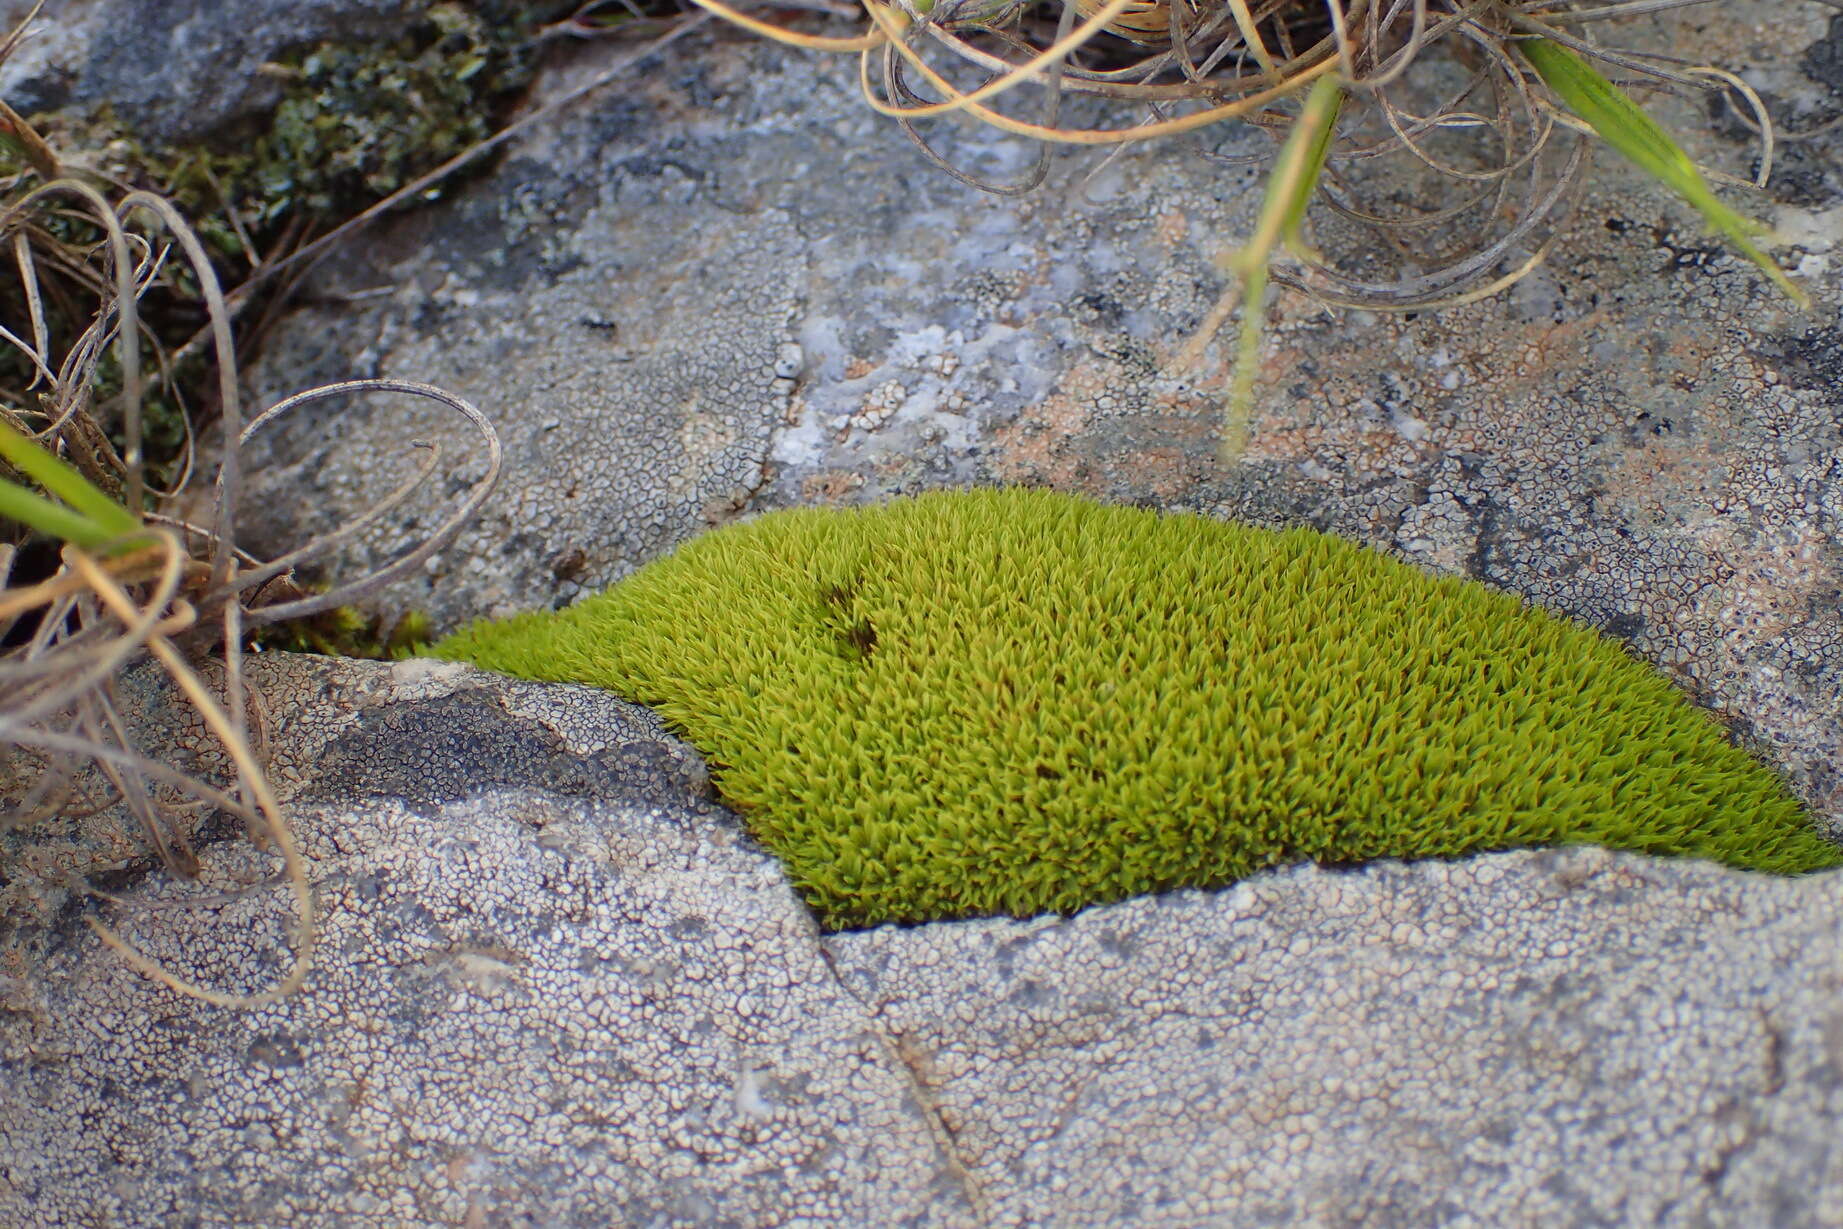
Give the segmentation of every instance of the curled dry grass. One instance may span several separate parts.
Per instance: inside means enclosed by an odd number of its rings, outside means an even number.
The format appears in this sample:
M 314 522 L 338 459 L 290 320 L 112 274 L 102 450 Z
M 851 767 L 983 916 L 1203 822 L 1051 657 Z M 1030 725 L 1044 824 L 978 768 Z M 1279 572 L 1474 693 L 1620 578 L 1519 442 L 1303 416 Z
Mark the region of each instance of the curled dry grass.
M 0 243 L 10 255 L 11 277 L 0 283 L 0 344 L 25 372 L 0 398 L 0 580 L 0 829 L 61 816 L 93 820 L 119 806 L 166 869 L 192 879 L 200 867 L 187 835 L 214 809 L 241 818 L 252 840 L 274 853 L 280 869 L 272 879 L 230 894 L 186 896 L 185 903 L 206 908 L 257 890 L 283 888 L 292 900 L 291 950 L 283 973 L 265 990 L 247 994 L 203 985 L 165 970 L 100 921 L 90 923 L 130 965 L 175 990 L 219 1005 L 248 1007 L 272 1000 L 300 986 L 313 952 L 313 900 L 300 854 L 264 772 L 263 704 L 243 675 L 245 635 L 255 627 L 351 604 L 416 568 L 457 533 L 495 486 L 502 462 L 498 435 L 474 406 L 435 387 L 402 380 L 357 380 L 308 389 L 243 422 L 230 313 L 206 252 L 186 221 L 165 199 L 147 192 L 114 193 L 87 177 L 69 175 L 21 118 L 0 109 L 0 140 L 26 155 L 27 169 L 0 187 Z M 427 443 L 420 471 L 389 498 L 336 530 L 274 559 L 260 561 L 235 547 L 241 449 L 255 434 L 302 405 L 380 391 L 434 399 L 453 410 L 477 430 L 486 472 L 417 547 L 370 574 L 315 594 L 294 583 L 293 570 L 326 555 L 404 503 L 444 467 L 439 447 Z M 153 487 L 142 451 L 142 411 L 149 394 L 178 395 L 169 356 L 158 353 L 152 373 L 143 366 L 147 303 L 186 294 L 202 308 L 207 352 L 215 363 L 218 449 L 205 525 L 167 515 L 199 481 L 191 445 L 171 487 Z M 120 684 L 124 671 L 150 658 L 214 740 L 230 770 L 225 781 L 182 770 L 142 750 Z M 29 567 L 31 550 L 62 540 L 50 568 Z M 67 886 L 98 899 L 114 899 L 78 881 Z
M 1219 262 L 1236 278 L 1180 355 L 1191 368 L 1238 305 L 1247 302 L 1221 436 L 1224 461 L 1239 455 L 1251 406 L 1263 291 L 1269 278 L 1307 292 L 1325 305 L 1406 311 L 1453 306 L 1495 294 L 1529 274 L 1545 259 L 1578 194 L 1593 137 L 1604 140 L 1696 207 L 1713 227 L 1801 305 L 1805 297 L 1752 241 L 1763 229 L 1720 203 L 1693 162 L 1633 101 L 1629 92 L 1719 93 L 1760 139 L 1759 170 L 1751 186 L 1764 187 L 1774 162 L 1774 126 L 1758 94 L 1732 72 L 1611 45 L 1598 36 L 1624 19 L 1660 14 L 1712 0 L 1066 0 L 861 0 L 870 27 L 859 37 L 813 37 L 746 14 L 722 0 L 693 2 L 765 37 L 811 49 L 857 53 L 861 94 L 871 108 L 896 120 L 933 163 L 963 182 L 1006 196 L 1028 192 L 1044 180 L 1054 146 L 1123 146 L 1237 120 L 1268 133 L 1279 151 L 1203 155 L 1221 163 L 1270 162 L 1268 191 L 1253 240 Z M 1017 180 L 996 183 L 954 166 L 926 137 L 919 123 L 958 113 L 1040 142 L 1035 164 Z M 1365 237 L 1330 260 L 1305 242 L 1302 225 L 1311 200 L 1320 199 Z M 1127 122 L 1100 128 L 1062 122 L 1062 100 L 1087 94 L 1117 105 Z M 1276 261 L 1281 245 L 1298 260 Z
M 1595 33 L 1628 19 L 1710 0 L 1075 0 L 1066 7 L 1005 0 L 862 0 L 870 28 L 856 38 L 815 37 L 745 14 L 723 0 L 693 2 L 765 37 L 807 48 L 858 53 L 860 89 L 868 105 L 896 120 L 936 164 L 963 181 L 995 193 L 1025 193 L 1044 179 L 1051 147 L 1122 145 L 1240 120 L 1282 140 L 1294 125 L 1310 84 L 1334 76 L 1348 97 L 1324 160 L 1323 199 L 1330 208 L 1369 229 L 1397 259 L 1396 275 L 1380 277 L 1312 261 L 1307 276 L 1275 271 L 1333 304 L 1407 310 L 1446 305 L 1492 292 L 1534 267 L 1581 175 L 1589 132 L 1517 50 L 1532 37 L 1570 49 L 1642 89 L 1727 92 L 1762 136 L 1761 185 L 1771 172 L 1773 129 L 1758 96 L 1732 73 L 1604 44 Z M 985 180 L 952 165 L 929 141 L 917 122 L 960 113 L 1044 143 L 1034 167 L 1014 183 Z M 1060 98 L 1088 94 L 1119 104 L 1127 122 L 1105 128 L 1058 122 Z M 1437 200 L 1422 207 L 1398 201 L 1404 182 Z M 1021 86 L 1040 85 L 1035 107 L 1013 103 Z M 1224 163 L 1267 161 L 1262 154 L 1208 155 Z

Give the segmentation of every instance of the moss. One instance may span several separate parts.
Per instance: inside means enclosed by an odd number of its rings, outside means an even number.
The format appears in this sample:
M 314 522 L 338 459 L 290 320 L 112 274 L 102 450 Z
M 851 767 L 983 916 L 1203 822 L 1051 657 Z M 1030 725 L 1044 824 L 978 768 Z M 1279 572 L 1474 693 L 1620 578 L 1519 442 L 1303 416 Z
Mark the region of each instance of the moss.
M 491 103 L 527 81 L 531 58 L 506 37 L 507 30 L 463 4 L 438 3 L 400 41 L 380 45 L 327 43 L 281 61 L 276 71 L 290 75 L 285 94 L 249 155 L 216 153 L 214 172 L 243 199 L 247 223 L 268 228 L 286 211 L 304 211 L 321 216 L 342 216 L 368 205 L 492 133 L 497 118 Z
M 434 653 L 528 678 L 592 683 L 653 707 L 709 757 L 715 782 L 831 928 L 1077 908 L 1163 888 L 1221 885 L 1282 862 L 1447 857 L 1524 846 L 1588 843 L 1790 874 L 1843 864 L 1843 852 L 1813 832 L 1783 785 L 1661 676 L 1591 630 L 1465 580 L 1433 577 L 1374 552 L 1310 530 L 1277 532 L 1021 490 L 935 494 L 867 509 L 786 511 L 707 535 L 571 609 L 473 625 L 437 645 Z
M 211 143 L 176 147 L 148 145 L 136 136 L 131 116 L 117 115 L 108 104 L 36 118 L 55 150 L 121 180 L 156 190 L 174 201 L 197 229 L 226 256 L 241 259 L 243 250 L 225 211 L 229 203 L 261 249 L 290 222 L 310 221 L 321 227 L 337 224 L 493 132 L 510 104 L 529 82 L 538 63 L 534 32 L 567 5 L 513 0 L 433 1 L 398 39 L 319 43 L 281 56 L 266 68 L 281 85 L 281 100 L 249 131 L 234 131 Z M 0 150 L 0 170 L 10 164 Z
M 226 287 L 240 285 L 251 272 L 249 247 L 264 261 L 284 256 L 302 241 L 330 230 L 495 131 L 537 68 L 536 30 L 569 7 L 567 1 L 451 0 L 429 4 L 399 39 L 323 43 L 295 50 L 267 66 L 282 88 L 274 111 L 207 144 L 170 148 L 144 143 L 134 132 L 133 118 L 104 104 L 34 117 L 35 125 L 67 164 L 99 173 L 120 185 L 150 189 L 172 200 L 203 240 Z M 178 393 L 154 396 L 145 411 L 152 431 L 144 443 L 155 461 L 176 460 L 183 431 L 178 404 L 215 405 L 212 369 L 202 354 L 170 374 Z M 165 279 L 142 303 L 142 322 L 170 351 L 201 327 L 196 280 L 182 261 L 169 261 Z M 87 249 L 101 238 L 97 228 L 63 213 L 46 213 L 38 222 L 48 236 L 75 250 Z M 88 325 L 89 297 L 81 294 L 74 314 L 55 294 L 48 305 L 54 337 L 71 338 Z M 34 374 L 10 348 L 0 356 L 0 386 L 19 388 Z M 0 178 L 24 169 L 18 153 L 0 147 Z M 120 389 L 106 369 L 97 389 L 100 402 Z M 252 309 L 244 318 L 259 321 L 264 312 Z
M 261 627 L 250 637 L 251 647 L 266 651 L 282 651 L 374 660 L 400 660 L 412 656 L 416 647 L 427 641 L 432 627 L 427 613 L 411 610 L 396 615 L 366 612 L 351 606 L 341 606 L 306 617 Z M 323 591 L 324 586 L 311 586 L 310 590 Z
M 504 104 L 528 83 L 536 63 L 529 36 L 556 6 L 477 0 L 473 3 L 432 3 L 398 40 L 320 44 L 280 58 L 270 69 L 284 82 L 283 97 L 253 139 L 239 143 L 154 152 L 146 161 L 156 179 L 227 255 L 241 250 L 223 211 L 225 200 L 234 204 L 244 225 L 259 236 L 276 234 L 283 223 L 302 215 L 336 224 L 493 133 Z

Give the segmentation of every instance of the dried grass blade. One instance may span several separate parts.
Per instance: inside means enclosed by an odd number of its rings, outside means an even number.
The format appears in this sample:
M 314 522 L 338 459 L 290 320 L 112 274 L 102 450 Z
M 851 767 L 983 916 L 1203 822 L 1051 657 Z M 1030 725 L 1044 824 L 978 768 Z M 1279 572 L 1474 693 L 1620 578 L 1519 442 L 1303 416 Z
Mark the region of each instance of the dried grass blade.
M 170 871 L 188 879 L 196 878 L 200 869 L 196 855 L 180 831 L 170 829 L 163 821 L 159 806 L 141 774 L 123 770 L 110 760 L 97 760 L 98 766 L 119 794 L 127 810 L 140 822 L 142 829 L 163 865 Z M 99 690 L 85 696 L 90 724 L 89 736 L 100 741 L 105 729 L 110 741 L 132 755 L 135 751 L 128 732 L 114 703 Z
M 55 154 L 25 119 L 4 102 L 0 102 L 0 144 L 22 158 L 42 180 L 48 182 L 58 179 L 63 171 Z
M 1107 0 L 1094 14 L 1032 58 L 969 92 L 951 91 L 947 101 L 906 108 L 887 103 L 866 91 L 863 96 L 874 110 L 887 115 L 914 118 L 933 117 L 969 108 L 1058 67 L 1072 54 L 1138 0 Z M 907 16 L 894 7 L 867 0 L 866 10 L 878 24 L 891 45 L 919 64 L 919 53 L 912 52 L 902 38 L 908 26 Z
M 1667 186 L 1700 212 L 1709 225 L 1751 260 L 1801 308 L 1809 308 L 1809 298 L 1752 239 L 1766 228 L 1725 205 L 1714 193 L 1691 158 L 1667 132 L 1620 89 L 1574 52 L 1547 38 L 1535 37 L 1518 42 L 1521 53 L 1556 96 L 1611 146 L 1644 171 Z
M 84 588 L 82 581 L 73 572 L 64 572 L 29 587 L 0 589 L 0 620 L 15 618 L 20 614 L 68 597 Z M 110 559 L 108 564 L 113 574 L 124 583 L 137 583 L 161 574 L 169 555 L 169 541 L 166 535 L 158 535 L 153 546 L 139 552 Z
M 44 5 L 45 0 L 37 0 L 27 14 L 20 19 L 0 44 L 0 64 L 4 63 L 13 53 L 22 41 L 30 25 L 37 17 Z
M 122 198 L 110 220 L 115 229 L 138 209 L 151 214 L 165 226 L 187 258 L 205 306 L 216 358 L 220 420 L 225 440 L 218 471 L 216 523 L 221 526 L 235 525 L 234 509 L 239 489 L 240 453 L 235 441 L 242 422 L 236 353 L 230 325 L 231 316 L 210 258 L 188 222 L 168 200 L 148 191 L 135 191 Z M 130 505 L 139 513 L 143 494 L 140 454 L 140 399 L 138 334 L 133 286 L 123 289 L 118 307 L 123 319 L 119 350 L 123 375 L 129 458 L 127 477 Z M 218 535 L 213 545 L 212 570 L 214 582 L 221 583 L 234 569 L 228 533 Z
M 1333 56 L 1301 69 L 1281 84 L 1248 95 L 1237 100 L 1181 116 L 1118 129 L 1068 129 L 1021 121 L 975 102 L 961 103 L 960 108 L 1001 131 L 1066 145 L 1105 145 L 1187 133 L 1224 120 L 1245 116 L 1297 90 L 1301 86 L 1334 72 L 1340 64 Z M 965 95 L 905 43 L 898 41 L 891 43 L 927 82 L 951 101 Z
M 843 52 L 859 52 L 875 48 L 883 42 L 883 36 L 879 31 L 851 37 L 837 37 L 806 35 L 750 17 L 716 0 L 691 0 L 699 7 L 740 27 L 774 41 L 811 50 Z
M 144 596 L 142 609 L 123 619 L 120 632 L 106 632 L 99 642 L 86 643 L 102 625 L 101 619 L 86 619 L 86 626 L 73 636 L 58 635 L 55 653 L 47 652 L 34 661 L 0 663 L 0 678 L 31 682 L 41 675 L 45 684 L 34 695 L 16 700 L 0 718 L 0 737 L 17 737 L 21 728 L 67 707 L 118 672 L 141 651 L 150 638 L 177 634 L 192 625 L 192 611 L 182 603 L 176 609 L 170 606 L 184 568 L 185 557 L 173 535 L 158 534 L 164 555 L 161 577 Z M 64 624 L 55 606 L 39 629 L 49 647 L 52 632 Z M 95 592 L 82 570 L 74 567 L 64 575 L 81 583 L 88 592 Z M 71 564 L 86 557 L 74 550 L 65 552 Z M 105 572 L 118 587 L 120 576 Z
M 481 435 L 486 455 L 486 472 L 473 486 L 461 504 L 414 549 L 364 577 L 314 597 L 253 610 L 243 609 L 242 616 L 250 627 L 292 618 L 297 618 L 350 603 L 412 571 L 454 538 L 479 510 L 495 488 L 503 466 L 503 446 L 487 417 L 469 402 L 437 387 L 413 381 L 376 378 L 334 383 L 294 395 L 262 412 L 244 430 L 238 443 L 245 443 L 262 428 L 302 404 L 359 392 L 394 392 L 436 400 L 467 420 Z M 375 509 L 267 565 L 234 576 L 228 588 L 239 592 L 273 577 L 283 569 L 338 545 L 408 494 L 432 472 L 432 463 Z
M 23 230 L 14 236 L 14 254 L 32 328 L 33 346 L 29 352 L 37 371 L 30 387 L 35 387 L 40 379 L 51 379 L 49 368 L 50 343 L 41 291 L 29 236 Z
M 300 988 L 311 964 L 314 942 L 314 903 L 303 860 L 249 745 L 194 672 L 187 667 L 177 650 L 162 636 L 155 635 L 147 646 L 202 718 L 236 768 L 239 788 L 262 816 L 267 834 L 281 854 L 296 907 L 295 950 L 288 971 L 268 990 L 249 995 L 220 992 L 179 978 L 163 969 L 99 921 L 89 922 L 103 942 L 139 971 L 175 991 L 221 1006 L 246 1008 L 270 1003 Z M 133 600 L 100 566 L 79 553 L 73 553 L 70 561 L 116 618 L 131 623 L 135 612 Z

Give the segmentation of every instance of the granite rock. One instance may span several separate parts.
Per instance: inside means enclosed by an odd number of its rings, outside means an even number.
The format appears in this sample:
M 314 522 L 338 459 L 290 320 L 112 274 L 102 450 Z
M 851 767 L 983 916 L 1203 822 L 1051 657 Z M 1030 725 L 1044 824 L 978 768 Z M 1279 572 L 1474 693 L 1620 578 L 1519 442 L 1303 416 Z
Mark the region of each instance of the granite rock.
M 225 127 L 264 115 L 280 99 L 279 83 L 261 67 L 283 54 L 330 39 L 357 41 L 400 32 L 413 15 L 427 7 L 426 0 L 201 0 L 181 4 L 163 0 L 50 0 L 31 36 L 0 72 L 0 95 L 24 115 L 74 104 L 108 103 L 141 139 L 157 144 L 172 144 L 220 134 Z M 9 28 L 30 10 L 31 3 L 11 0 L 0 11 Z
M 294 998 L 241 1013 L 182 998 L 126 969 L 68 907 L 0 932 L 0 1222 L 27 1227 L 80 1224 L 1043 1225 L 1834 1226 L 1843 1186 L 1843 872 L 1787 880 L 1593 850 L 1504 853 L 1453 863 L 1280 869 L 1219 892 L 1177 892 L 1054 918 L 984 920 L 821 936 L 775 864 L 708 795 L 699 761 L 642 710 L 588 689 L 511 682 L 455 665 L 357 663 L 281 656 L 253 663 L 252 681 L 275 713 L 274 771 L 320 902 L 316 968 Z M 256 989 L 280 964 L 288 912 L 269 859 L 232 832 L 204 834 L 202 888 L 229 899 L 176 908 L 187 890 L 138 863 L 113 879 L 104 915 L 167 966 L 227 988 Z
M 651 715 L 596 692 L 519 684 L 436 663 L 378 664 L 287 659 L 258 664 L 252 682 L 288 719 L 278 728 L 276 773 L 319 900 L 317 967 L 303 991 L 270 1007 L 234 1012 L 183 999 L 126 970 L 67 909 L 48 923 L 13 926 L 0 959 L 24 976 L 0 1014 L 0 1221 L 17 1227 L 86 1224 L 572 1224 L 967 1223 L 965 1183 L 900 1065 L 857 1002 L 831 978 L 813 924 L 773 862 L 707 796 L 695 754 L 663 736 Z M 204 888 L 234 894 L 231 904 L 189 909 L 149 903 L 183 894 L 133 868 L 116 883 L 129 902 L 110 919 L 166 967 L 227 989 L 256 990 L 273 977 L 285 948 L 287 900 L 260 886 L 274 868 L 246 840 L 200 841 Z
M 1826 823 L 1842 823 L 1843 594 L 1843 201 L 1830 174 L 1843 128 L 1798 143 L 1804 179 L 1744 204 L 1777 217 L 1785 259 L 1816 301 L 1804 317 L 1639 174 L 1602 157 L 1551 261 L 1510 294 L 1457 309 L 1400 316 L 1329 310 L 1292 291 L 1277 298 L 1248 449 L 1232 467 L 1215 459 L 1227 347 L 1182 371 L 1176 357 L 1224 285 L 1212 262 L 1247 233 L 1260 186 L 1255 168 L 1207 161 L 1193 140 L 1058 157 L 1042 190 L 1013 201 L 972 192 L 930 166 L 857 96 L 853 64 L 742 40 L 696 36 L 646 61 L 618 85 L 534 126 L 491 177 L 329 259 L 310 305 L 280 327 L 256 380 L 266 401 L 328 378 L 383 374 L 433 380 L 478 400 L 506 432 L 511 462 L 496 509 L 387 603 L 427 610 L 442 629 L 471 617 L 563 604 L 738 512 L 968 483 L 1036 483 L 1121 500 L 1336 531 L 1436 570 L 1474 576 L 1605 629 L 1663 668 L 1777 764 Z M 429 416 L 367 404 L 295 420 L 253 450 L 252 542 L 273 547 L 374 499 L 411 464 L 404 440 L 440 430 Z M 1791 129 L 1820 125 L 1836 108 L 1835 54 L 1843 29 L 1817 9 L 1737 0 L 1631 26 L 1628 41 L 1737 66 L 1774 101 Z M 1029 164 L 1028 145 L 973 125 L 931 129 L 955 163 L 1001 178 Z M 1710 164 L 1746 170 L 1733 122 L 1665 102 L 1660 108 Z M 434 513 L 425 507 L 381 527 L 345 565 L 372 564 L 403 549 Z M 553 97 L 601 64 L 594 51 L 549 73 L 539 94 Z M 1220 153 L 1253 153 L 1258 137 L 1233 129 L 1207 138 Z
M 1500 854 L 1452 864 L 1381 864 L 1356 872 L 1300 868 L 1216 893 L 1180 892 L 1091 910 L 1068 920 L 998 921 L 830 936 L 826 942 L 839 980 L 876 1011 L 1002 1223 L 1111 1225 L 1446 1226 L 1835 1225 L 1843 1200 L 1843 1148 L 1832 1129 L 1843 1103 L 1843 877 L 1771 881 L 1718 869 L 1580 849 Z

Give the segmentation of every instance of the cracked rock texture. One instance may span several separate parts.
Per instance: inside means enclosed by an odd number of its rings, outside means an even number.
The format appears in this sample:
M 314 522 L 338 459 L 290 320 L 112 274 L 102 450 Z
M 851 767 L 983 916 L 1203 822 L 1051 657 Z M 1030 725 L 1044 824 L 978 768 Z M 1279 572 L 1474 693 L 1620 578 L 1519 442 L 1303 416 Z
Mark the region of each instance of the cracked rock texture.
M 270 1008 L 229 1012 L 178 998 L 113 961 L 73 916 L 13 931 L 7 965 L 33 967 L 0 1016 L 0 1223 L 17 1226 L 101 1224 L 782 1224 L 804 1216 L 835 1224 L 955 1223 L 965 1183 L 864 1008 L 831 978 L 812 923 L 771 860 L 706 798 L 696 755 L 665 738 L 649 714 L 596 692 L 525 685 L 427 662 L 393 667 L 296 659 L 259 663 L 252 681 L 290 716 L 279 738 L 277 776 L 321 903 L 317 968 L 304 992 Z M 124 915 L 128 933 L 166 966 L 224 987 L 255 989 L 273 976 L 287 912 L 278 892 L 256 892 L 225 908 Z M 270 869 L 244 840 L 207 845 L 205 883 L 219 890 L 259 881 Z M 172 885 L 134 883 L 131 899 L 172 893 Z
M 1843 880 L 1766 881 L 1700 864 L 1672 864 L 1585 849 L 1499 854 L 1456 864 L 1384 864 L 1353 873 L 1300 868 L 1216 893 L 1180 892 L 1092 910 L 1066 921 L 991 922 L 831 936 L 835 973 L 896 1040 L 990 1206 L 1017 1224 L 1305 1226 L 1833 1226 L 1843 1222 L 1843 973 Z
M 699 761 L 643 711 L 591 690 L 516 683 L 453 665 L 358 663 L 283 656 L 253 662 L 252 680 L 277 712 L 276 771 L 321 904 L 317 965 L 302 993 L 243 1013 L 187 1001 L 126 970 L 68 908 L 0 935 L 9 992 L 0 1015 L 0 1223 L 29 1227 L 96 1224 L 781 1225 L 1836 1226 L 1843 1183 L 1843 875 L 1784 880 L 1590 850 L 1507 853 L 1461 863 L 1281 870 L 1217 893 L 1186 892 L 1028 922 L 983 921 L 820 937 L 772 860 L 708 797 Z M 226 987 L 255 988 L 274 974 L 286 912 L 273 888 L 216 909 L 148 908 L 182 889 L 131 866 L 107 915 L 168 966 Z M 273 867 L 242 839 L 201 839 L 208 891 L 259 882 Z
M 515 142 L 497 173 L 329 260 L 310 305 L 281 327 L 258 380 L 265 401 L 334 377 L 377 374 L 432 380 L 473 398 L 500 423 L 512 455 L 504 490 L 486 521 L 388 600 L 430 611 L 443 629 L 472 616 L 563 604 L 737 511 L 890 495 L 948 483 L 1032 483 L 1273 524 L 1311 523 L 1441 571 L 1471 575 L 1597 625 L 1662 667 L 1772 759 L 1825 822 L 1843 823 L 1843 314 L 1843 128 L 1796 145 L 1770 193 L 1740 202 L 1779 222 L 1782 258 L 1815 297 L 1801 316 L 1661 193 L 1609 156 L 1598 159 L 1578 211 L 1547 265 L 1507 296 L 1407 317 L 1327 310 L 1290 291 L 1276 301 L 1248 451 L 1227 469 L 1214 459 L 1226 346 L 1185 374 L 1175 357 L 1223 287 L 1211 261 L 1246 233 L 1259 186 L 1255 169 L 1207 162 L 1185 141 L 1057 158 L 1044 189 L 1015 201 L 972 193 L 930 166 L 857 97 L 853 64 L 734 38 L 692 39 Z M 407 439 L 442 433 L 435 417 L 368 404 L 302 417 L 256 450 L 255 539 L 272 546 L 360 508 L 409 470 Z M 1819 127 L 1843 108 L 1843 22 L 1818 7 L 1735 0 L 1622 26 L 1625 42 L 1735 66 L 1769 97 L 1791 131 Z M 1710 164 L 1744 172 L 1750 152 L 1733 118 L 1664 103 L 1662 112 Z M 956 162 L 1000 179 L 1028 166 L 1029 146 L 969 125 L 933 129 Z M 380 529 L 353 566 L 402 550 L 430 518 L 424 508 Z M 539 93 L 553 96 L 603 63 L 596 51 L 550 72 Z M 1234 128 L 1208 138 L 1226 153 L 1254 152 L 1256 137 Z M 1323 218 L 1331 247 L 1353 241 Z
M 317 969 L 299 997 L 246 1014 L 186 1002 L 125 969 L 92 935 L 59 880 L 75 873 L 128 900 L 104 913 L 165 962 L 226 987 L 259 987 L 278 969 L 286 915 L 273 887 L 206 910 L 160 905 L 188 889 L 148 870 L 134 831 L 98 822 L 0 834 L 0 1224 L 1617 1225 L 1843 1226 L 1843 876 L 1785 881 L 1591 851 L 1502 854 L 1462 863 L 1275 872 L 1221 893 L 1185 893 L 1031 922 L 992 921 L 819 937 L 774 865 L 709 798 L 702 762 L 638 709 L 583 690 L 515 684 L 455 667 L 276 659 L 251 663 L 274 721 L 274 769 L 322 903 Z M 1035 196 L 996 200 L 955 186 L 857 99 L 853 65 L 728 36 L 695 36 L 513 143 L 495 171 L 335 254 L 252 378 L 261 401 L 355 374 L 432 380 L 480 403 L 505 435 L 509 474 L 489 514 L 387 602 L 460 620 L 565 602 L 735 514 L 968 482 L 1036 482 L 1121 500 L 1332 529 L 1437 570 L 1472 575 L 1603 627 L 1676 677 L 1777 764 L 1822 820 L 1843 823 L 1843 128 L 1786 147 L 1764 200 L 1815 309 L 1798 316 L 1661 194 L 1604 158 L 1550 263 L 1507 297 L 1439 313 L 1383 318 L 1279 296 L 1248 451 L 1228 469 L 1214 461 L 1223 348 L 1181 373 L 1175 357 L 1223 286 L 1211 261 L 1248 232 L 1257 172 L 1206 162 L 1184 141 L 1059 159 Z M 450 476 L 359 546 L 348 569 L 401 551 L 475 472 L 464 441 L 424 405 L 371 399 L 303 414 L 259 438 L 246 517 L 254 544 L 290 543 L 372 504 L 416 463 L 410 440 L 443 440 Z M 1843 112 L 1843 23 L 1815 6 L 1733 0 L 1630 26 L 1632 43 L 1737 68 L 1800 130 Z M 133 18 L 176 29 L 181 9 L 127 0 L 77 0 L 0 87 L 39 106 L 107 91 Z M 203 117 L 259 108 L 266 23 L 233 21 L 210 62 L 155 54 L 146 80 Z M 197 830 L 208 892 L 257 883 L 275 868 L 219 819 Z M 960 164 L 1002 178 L 1028 167 L 1029 147 L 972 127 L 940 126 L 941 147 Z M 134 679 L 151 745 L 208 774 L 221 760 L 198 727 L 162 720 L 151 675 Z M 1680 106 L 1666 115 L 1709 163 L 1744 173 L 1750 151 L 1733 119 Z M 324 0 L 276 19 L 383 31 L 400 5 Z M 539 84 L 550 97 L 596 71 L 609 49 L 588 45 Z M 1207 139 L 1226 155 L 1259 148 L 1234 130 Z

